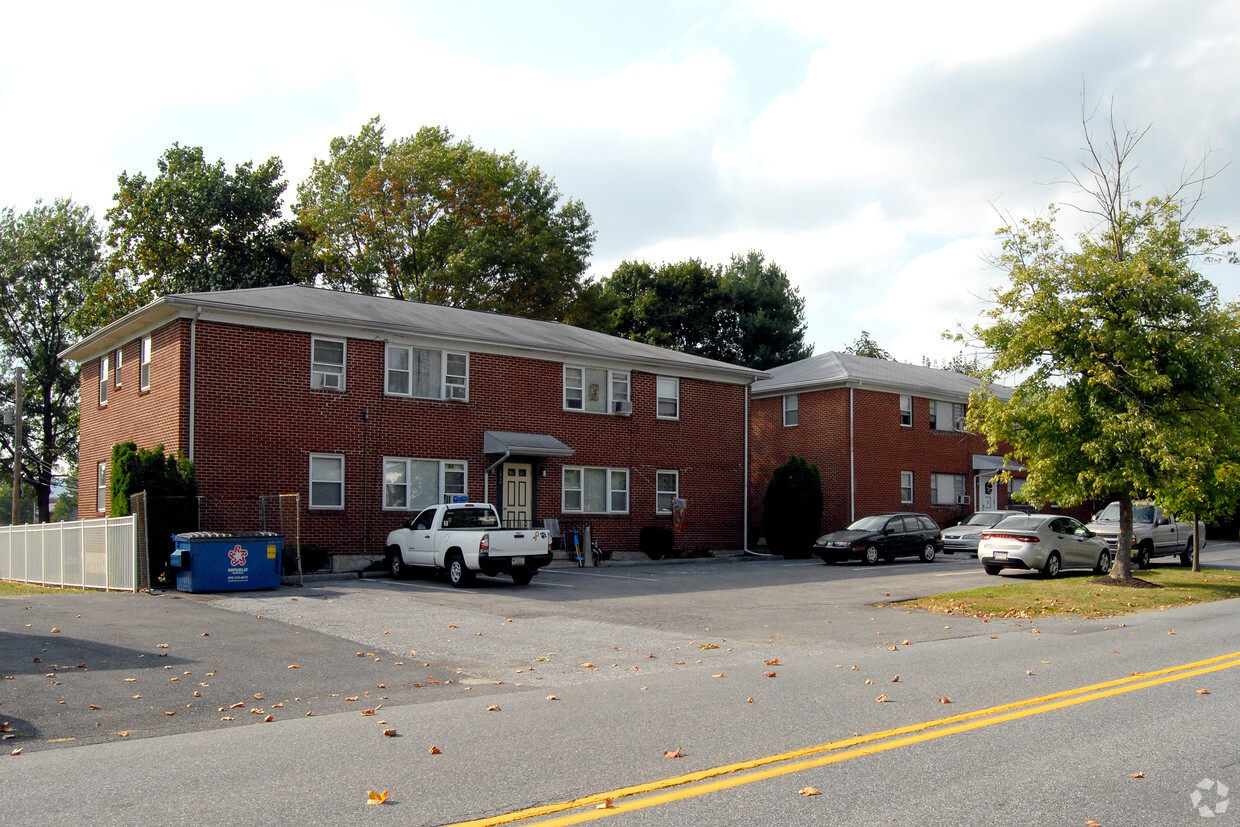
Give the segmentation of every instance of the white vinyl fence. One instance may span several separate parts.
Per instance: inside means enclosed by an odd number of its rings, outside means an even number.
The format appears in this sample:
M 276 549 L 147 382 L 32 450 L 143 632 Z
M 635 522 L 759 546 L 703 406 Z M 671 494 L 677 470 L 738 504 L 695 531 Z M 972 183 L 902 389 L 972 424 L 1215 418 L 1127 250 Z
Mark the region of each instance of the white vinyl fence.
M 123 517 L 0 527 L 0 579 L 53 586 L 111 590 L 137 591 L 137 547 L 134 515 Z

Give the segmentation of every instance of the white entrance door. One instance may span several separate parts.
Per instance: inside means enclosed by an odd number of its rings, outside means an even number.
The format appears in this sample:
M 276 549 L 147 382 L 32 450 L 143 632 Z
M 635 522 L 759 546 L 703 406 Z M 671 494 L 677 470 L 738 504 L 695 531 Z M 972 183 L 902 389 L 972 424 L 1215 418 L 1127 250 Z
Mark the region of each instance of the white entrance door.
M 508 525 L 520 525 L 529 524 L 533 520 L 532 501 L 533 471 L 532 465 L 525 463 L 508 463 L 503 466 L 503 517 Z
M 993 480 L 993 475 L 989 476 L 981 476 L 979 479 L 979 488 L 980 488 L 978 500 L 979 506 L 978 510 L 984 511 L 997 509 L 997 485 Z

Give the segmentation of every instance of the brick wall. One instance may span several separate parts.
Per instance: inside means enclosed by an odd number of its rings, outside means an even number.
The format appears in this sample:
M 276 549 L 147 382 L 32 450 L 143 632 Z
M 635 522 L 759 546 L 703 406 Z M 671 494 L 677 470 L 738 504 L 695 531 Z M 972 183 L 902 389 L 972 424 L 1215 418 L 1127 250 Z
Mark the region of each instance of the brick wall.
M 382 553 L 385 536 L 412 513 L 382 509 L 383 457 L 466 460 L 468 494 L 477 501 L 484 497 L 484 470 L 500 457 L 482 454 L 483 431 L 498 430 L 551 434 L 576 450 L 570 458 L 533 458 L 536 517 L 591 522 L 595 539 L 610 550 L 636 549 L 639 529 L 648 525 L 671 526 L 671 516 L 655 515 L 655 471 L 676 469 L 688 508 L 677 548 L 736 549 L 742 544 L 745 387 L 681 378 L 679 420 L 658 420 L 655 415 L 655 374 L 632 371 L 629 384 L 634 413 L 625 417 L 562 410 L 563 366 L 556 362 L 471 352 L 468 403 L 383 395 L 384 341 L 348 339 L 345 391 L 310 389 L 310 334 L 201 322 L 197 326 L 195 458 L 201 495 L 203 529 L 246 530 L 260 525 L 260 495 L 302 494 L 301 539 L 339 553 Z M 188 445 L 188 320 L 157 331 L 151 393 L 137 397 L 137 350 L 125 353 L 125 390 L 134 392 L 101 409 L 83 404 L 82 433 L 84 481 L 90 482 L 94 455 L 110 455 L 112 443 L 129 438 L 146 448 L 162 441 L 168 451 Z M 615 467 L 629 469 L 629 513 L 616 515 L 561 513 L 561 472 L 564 465 Z M 308 509 L 310 453 L 340 454 L 345 458 L 344 510 Z M 92 401 L 99 369 L 83 364 L 84 397 Z M 492 502 L 497 499 L 498 468 L 485 483 Z M 270 504 L 266 528 L 278 529 L 279 510 Z M 94 493 L 83 488 L 83 514 L 93 505 Z M 284 531 L 291 534 L 292 511 L 285 511 Z
M 854 389 L 852 404 L 853 439 L 852 448 L 855 484 L 855 517 L 890 511 L 911 510 L 927 513 L 944 527 L 977 509 L 976 499 L 969 505 L 931 503 L 931 474 L 956 474 L 966 476 L 965 494 L 975 498 L 972 455 L 989 453 L 986 439 L 979 434 L 929 428 L 930 399 L 914 397 L 912 426 L 900 426 L 899 393 Z M 764 493 L 775 469 L 794 454 L 818 466 L 822 478 L 824 499 L 822 530 L 826 532 L 843 528 L 852 520 L 850 476 L 849 389 L 841 388 L 798 394 L 798 425 L 784 427 L 782 397 L 754 399 L 752 405 L 750 520 L 755 527 L 760 527 Z M 913 471 L 913 503 L 901 503 L 900 471 Z M 997 508 L 1008 507 L 1007 485 L 997 484 Z M 1079 517 L 1088 508 L 1065 510 Z
M 149 390 L 139 390 L 141 338 L 132 340 L 122 345 L 121 385 L 117 388 L 115 377 L 116 350 L 108 354 L 110 372 L 106 406 L 99 403 L 100 358 L 81 364 L 79 447 L 79 513 L 84 518 L 102 516 L 110 504 L 97 502 L 96 473 L 98 462 L 107 463 L 110 481 L 112 448 L 117 442 L 133 441 L 141 448 L 154 448 L 162 443 L 167 454 L 186 450 L 189 423 L 184 416 L 188 389 L 188 321 L 178 320 L 152 332 L 152 342 Z

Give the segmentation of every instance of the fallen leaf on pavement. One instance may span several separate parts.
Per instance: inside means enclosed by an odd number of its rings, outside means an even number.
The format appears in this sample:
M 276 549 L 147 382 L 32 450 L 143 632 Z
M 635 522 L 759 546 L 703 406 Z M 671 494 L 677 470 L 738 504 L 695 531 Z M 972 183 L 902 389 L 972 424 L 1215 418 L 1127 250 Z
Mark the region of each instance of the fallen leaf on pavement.
M 18 747 L 11 750 L 10 755 L 13 756 L 18 756 L 22 754 L 23 748 Z
M 272 722 L 275 720 L 273 715 L 268 714 L 263 720 L 265 721 L 263 722 Z
M 777 677 L 777 672 L 773 671 L 765 673 L 765 677 L 769 678 L 773 678 Z
M 548 695 L 545 700 L 552 701 L 559 700 L 557 695 Z
M 396 729 L 393 728 L 383 729 L 383 735 L 387 737 L 396 737 L 398 733 Z
M 1203 688 L 1197 690 L 1197 694 L 1206 695 L 1204 694 L 1209 694 L 1209 690 Z
M 681 748 L 677 747 L 674 751 L 665 750 L 664 754 L 665 758 L 680 758 L 684 757 L 684 755 Z
M 799 790 L 799 795 L 804 796 L 816 796 L 821 794 L 817 788 L 811 786 L 807 786 Z
M 781 665 L 779 658 L 773 658 L 775 659 L 764 660 L 764 664 L 770 666 Z
M 350 696 L 345 698 L 346 703 L 347 702 L 354 702 L 359 700 L 360 696 Z
M 749 697 L 747 700 L 747 703 L 754 703 L 754 699 L 753 697 Z
M 596 809 L 614 809 L 614 804 L 611 798 L 607 798 L 602 802 L 596 805 Z
M 369 790 L 368 795 L 367 804 L 384 804 L 388 798 L 389 792 L 385 790 L 381 792 L 377 792 L 374 790 Z
M 879 695 L 875 700 L 880 703 L 886 702 L 887 698 L 886 692 Z
M 428 750 L 428 754 L 435 755 L 441 754 L 441 750 L 436 746 L 432 745 Z
M 492 711 L 496 712 L 501 711 L 501 707 L 498 705 L 489 705 L 486 711 Z
M 724 673 L 720 673 L 712 675 L 712 678 L 722 678 L 724 677 Z
M 243 707 L 246 705 L 244 702 L 238 702 L 230 705 L 228 708 L 231 709 L 235 709 Z
M 366 709 L 361 712 L 361 716 L 372 716 L 376 713 L 374 708 L 369 708 L 371 709 Z
M 291 669 L 296 669 L 300 668 L 298 664 L 291 664 L 286 668 Z
M 165 643 L 157 644 L 157 648 L 163 649 L 167 649 L 169 648 L 169 644 Z
M 891 680 L 891 682 L 899 682 L 900 678 L 900 677 L 897 673 Z
M 1131 777 L 1135 779 L 1144 778 L 1144 773 L 1141 771 L 1131 773 Z
M 943 704 L 951 703 L 951 698 L 946 696 L 939 698 L 939 702 Z

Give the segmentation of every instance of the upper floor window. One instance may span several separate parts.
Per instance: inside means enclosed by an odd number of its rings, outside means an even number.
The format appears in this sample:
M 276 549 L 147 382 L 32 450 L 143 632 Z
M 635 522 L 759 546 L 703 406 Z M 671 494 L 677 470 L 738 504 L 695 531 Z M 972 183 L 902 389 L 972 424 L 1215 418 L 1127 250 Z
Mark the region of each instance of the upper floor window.
M 965 407 L 964 403 L 929 400 L 929 424 L 931 429 L 964 431 Z
M 457 461 L 393 458 L 385 458 L 383 468 L 384 479 L 383 508 L 387 510 L 410 510 L 424 508 L 432 504 L 452 502 L 456 496 L 466 495 L 466 474 L 467 464 L 463 461 Z
M 783 396 L 783 423 L 785 427 L 797 426 L 799 418 L 799 402 L 797 394 Z
M 967 504 L 968 500 L 965 495 L 965 476 L 956 474 L 937 474 L 931 474 L 931 503 L 938 505 Z
M 679 495 L 678 478 L 678 471 L 656 471 L 656 514 L 671 514 L 673 510 L 673 500 Z
M 109 357 L 105 356 L 100 359 L 99 378 L 99 405 L 103 406 L 107 404 L 108 395 L 109 373 Z
M 115 352 L 114 369 L 114 386 L 119 389 L 122 385 L 122 369 L 123 351 L 119 347 Z
M 609 513 L 628 513 L 628 470 L 621 468 L 566 467 L 562 471 L 562 511 L 569 512 Z
M 900 426 L 911 427 L 912 423 L 912 397 L 908 395 L 902 395 L 899 397 L 900 411 Z
M 346 345 L 344 341 L 339 340 L 312 338 L 312 364 L 311 387 L 338 390 L 345 390 L 345 369 Z
M 388 394 L 438 399 L 468 401 L 468 354 L 389 344 L 386 349 L 386 390 Z
M 141 343 L 140 366 L 140 378 L 139 387 L 141 391 L 149 390 L 151 383 L 151 376 L 150 376 L 152 356 L 152 336 L 147 336 L 142 338 Z
M 626 371 L 611 371 L 603 369 L 565 366 L 563 405 L 565 409 L 599 413 L 631 413 L 632 409 L 630 394 L 630 374 Z
M 309 486 L 310 490 L 309 507 L 313 509 L 344 509 L 344 456 L 336 454 L 311 454 L 309 458 Z
M 674 377 L 667 377 L 659 376 L 657 380 L 657 418 L 678 419 L 680 406 L 679 397 L 679 379 Z
M 909 504 L 913 503 L 913 471 L 900 471 L 901 504 Z

